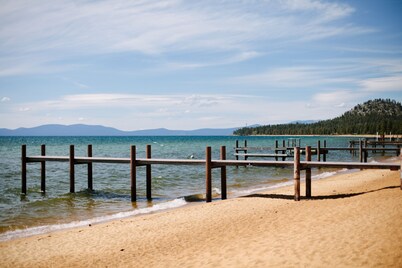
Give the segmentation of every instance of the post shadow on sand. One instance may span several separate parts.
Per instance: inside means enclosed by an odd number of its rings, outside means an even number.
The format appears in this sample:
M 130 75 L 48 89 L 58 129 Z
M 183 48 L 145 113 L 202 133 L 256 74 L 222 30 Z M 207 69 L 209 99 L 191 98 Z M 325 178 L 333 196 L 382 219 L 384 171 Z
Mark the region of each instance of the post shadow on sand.
M 389 189 L 399 188 L 401 186 L 389 186 L 387 187 L 363 192 L 344 194 L 325 195 L 317 196 L 313 196 L 309 198 L 307 198 L 304 196 L 301 197 L 301 199 L 308 200 L 324 200 L 335 199 L 348 198 L 360 195 L 379 191 Z M 261 198 L 279 199 L 292 200 L 294 199 L 294 195 L 280 194 L 250 194 L 252 195 L 243 196 L 242 198 L 254 197 Z

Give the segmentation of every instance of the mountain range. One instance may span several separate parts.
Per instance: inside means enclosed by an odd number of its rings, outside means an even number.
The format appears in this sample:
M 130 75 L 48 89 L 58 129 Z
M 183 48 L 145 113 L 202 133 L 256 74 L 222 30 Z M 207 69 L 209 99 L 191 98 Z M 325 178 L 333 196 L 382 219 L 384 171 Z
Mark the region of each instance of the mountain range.
M 232 135 L 235 130 L 240 128 L 207 128 L 192 130 L 170 130 L 165 128 L 131 131 L 123 131 L 115 128 L 98 125 L 91 125 L 79 124 L 69 125 L 50 124 L 46 125 L 42 125 L 37 127 L 12 129 L 0 128 L 0 136 L 223 136 Z

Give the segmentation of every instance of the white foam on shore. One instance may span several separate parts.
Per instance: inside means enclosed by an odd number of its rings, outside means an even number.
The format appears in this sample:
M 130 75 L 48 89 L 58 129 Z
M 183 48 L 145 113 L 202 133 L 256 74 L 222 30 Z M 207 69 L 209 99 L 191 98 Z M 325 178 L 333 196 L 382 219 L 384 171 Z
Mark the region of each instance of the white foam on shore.
M 122 212 L 106 216 L 103 216 L 81 221 L 76 221 L 68 223 L 42 226 L 32 227 L 25 229 L 10 231 L 0 234 L 0 241 L 5 241 L 13 239 L 25 237 L 42 234 L 49 233 L 55 231 L 72 228 L 86 226 L 93 224 L 105 222 L 113 220 L 125 218 L 138 215 L 151 213 L 164 210 L 181 207 L 188 204 L 183 198 L 179 198 L 171 201 L 154 205 L 152 207 L 142 208 L 130 211 Z

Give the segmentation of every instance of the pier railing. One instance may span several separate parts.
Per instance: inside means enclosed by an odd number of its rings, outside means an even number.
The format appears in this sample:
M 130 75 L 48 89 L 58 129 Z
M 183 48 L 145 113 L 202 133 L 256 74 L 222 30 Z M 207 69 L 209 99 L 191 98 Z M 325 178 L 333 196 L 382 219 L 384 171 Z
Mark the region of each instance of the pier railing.
M 335 168 L 358 169 L 380 169 L 401 170 L 401 187 L 402 191 L 402 163 L 375 163 L 353 162 L 331 162 L 311 161 L 311 146 L 305 147 L 305 161 L 300 161 L 300 147 L 293 147 L 293 161 L 281 161 L 243 160 L 226 160 L 226 147 L 221 145 L 220 152 L 220 159 L 214 160 L 212 158 L 211 147 L 206 147 L 205 159 L 163 159 L 151 158 L 151 145 L 146 145 L 146 158 L 136 158 L 136 146 L 131 146 L 130 154 L 129 158 L 92 157 L 92 145 L 88 145 L 87 156 L 85 157 L 75 156 L 74 145 L 70 145 L 70 151 L 69 156 L 47 156 L 45 144 L 41 146 L 41 156 L 27 156 L 26 149 L 26 145 L 22 145 L 21 152 L 21 159 L 22 163 L 21 170 L 22 194 L 27 195 L 27 163 L 41 163 L 41 191 L 46 192 L 46 162 L 69 162 L 70 192 L 75 193 L 75 165 L 86 164 L 88 168 L 88 189 L 93 191 L 93 163 L 126 164 L 130 164 L 130 178 L 131 200 L 134 203 L 137 199 L 137 167 L 146 166 L 146 193 L 147 199 L 152 200 L 152 165 L 188 165 L 205 166 L 206 202 L 212 202 L 212 169 L 220 169 L 221 181 L 221 199 L 227 199 L 227 177 L 226 167 L 231 166 L 285 167 L 293 167 L 294 171 L 294 198 L 296 201 L 300 200 L 300 172 L 305 169 L 306 175 L 306 197 L 311 198 L 311 168 Z

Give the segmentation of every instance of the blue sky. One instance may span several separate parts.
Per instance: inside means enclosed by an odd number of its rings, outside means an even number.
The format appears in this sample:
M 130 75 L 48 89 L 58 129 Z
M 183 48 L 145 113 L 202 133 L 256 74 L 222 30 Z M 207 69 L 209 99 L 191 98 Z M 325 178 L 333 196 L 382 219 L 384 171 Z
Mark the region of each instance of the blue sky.
M 182 1 L 178 0 L 154 1 L 105 0 L 101 1 L 46 1 L 0 0 L 0 127 L 8 128 L 29 127 L 45 124 L 99 124 L 126 130 L 133 130 L 164 127 L 170 129 L 223 128 L 257 124 L 273 124 L 299 120 L 327 119 L 340 115 L 358 103 L 375 98 L 390 98 L 402 102 L 402 1 L 396 0 L 327 1 L 305 0 Z

